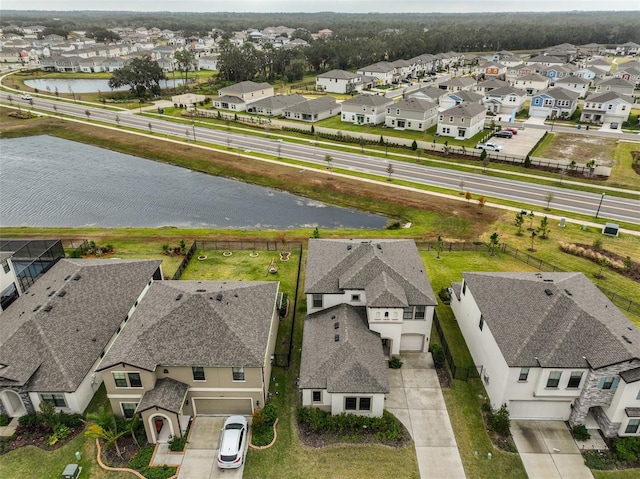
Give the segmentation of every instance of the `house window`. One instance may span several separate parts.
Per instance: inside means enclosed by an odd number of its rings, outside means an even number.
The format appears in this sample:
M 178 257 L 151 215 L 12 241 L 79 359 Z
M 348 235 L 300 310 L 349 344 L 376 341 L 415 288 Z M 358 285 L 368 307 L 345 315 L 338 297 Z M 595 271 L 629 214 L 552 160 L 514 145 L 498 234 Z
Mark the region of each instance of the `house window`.
M 322 391 L 313 391 L 312 394 L 312 401 L 316 403 L 322 401 Z
M 462 294 L 463 296 L 466 292 L 466 282 L 463 282 L 462 290 Z
M 360 295 L 358 294 L 352 294 L 351 299 L 352 302 L 360 302 Z
M 452 116 L 450 116 L 449 121 L 452 122 L 454 121 L 454 117 Z
M 616 377 L 604 377 L 606 378 L 601 378 L 599 382 L 599 389 L 608 390 L 613 390 L 617 388 L 617 384 L 618 382 Z
M 125 373 L 121 372 L 114 372 L 113 375 L 115 383 L 115 386 L 119 388 L 124 388 L 128 387 L 128 386 Z
M 484 324 L 484 320 L 483 315 L 481 315 L 479 323 L 479 328 L 482 332 Z
M 579 371 L 573 371 L 571 374 L 567 387 L 568 388 L 575 389 L 579 388 L 583 374 L 583 372 Z
M 345 411 L 371 411 L 371 398 L 367 397 L 345 397 Z
M 426 310 L 425 306 L 416 306 L 415 309 L 415 314 L 414 319 L 419 320 L 424 320 L 425 318 L 425 310 Z
M 141 388 L 142 384 L 140 374 L 136 372 L 131 372 L 133 373 L 128 373 L 129 383 L 129 387 L 136 388 Z
M 633 434 L 637 433 L 640 425 L 640 419 L 630 419 L 626 427 L 625 432 L 625 433 L 629 434 Z
M 357 410 L 357 398 L 355 397 L 346 397 L 345 400 L 345 410 L 349 411 L 352 410 Z
M 236 381 L 245 381 L 245 378 L 244 367 L 234 367 L 232 368 L 233 380 Z
M 521 368 L 518 381 L 522 381 L 523 382 L 528 380 L 528 376 L 529 374 L 530 368 Z
M 312 297 L 312 307 L 315 308 L 322 308 L 323 306 L 323 295 L 321 294 L 313 294 Z
M 409 308 L 403 308 L 403 319 L 407 319 L 409 320 L 413 319 L 413 308 L 411 307 L 407 307 Z
M 389 318 L 389 313 L 390 312 L 386 311 L 384 313 L 384 318 L 387 319 Z
M 3 261 L 2 264 L 4 272 L 5 273 L 9 273 L 10 269 L 10 265 L 9 265 L 8 261 Z
M 54 393 L 52 394 L 41 394 L 41 400 L 46 403 L 48 403 L 56 407 L 63 407 L 61 408 L 67 407 L 66 400 L 65 402 L 64 394 L 59 394 Z
M 549 375 L 546 387 L 549 388 L 558 388 L 559 383 L 562 373 L 561 371 L 551 371 Z
M 370 411 L 371 409 L 371 398 L 365 397 L 359 399 L 359 410 L 364 411 Z
M 136 406 L 137 408 L 137 403 L 121 403 L 121 407 L 123 414 L 125 418 L 130 419 L 134 417 Z
M 193 380 L 196 381 L 205 381 L 206 379 L 203 367 L 192 367 Z

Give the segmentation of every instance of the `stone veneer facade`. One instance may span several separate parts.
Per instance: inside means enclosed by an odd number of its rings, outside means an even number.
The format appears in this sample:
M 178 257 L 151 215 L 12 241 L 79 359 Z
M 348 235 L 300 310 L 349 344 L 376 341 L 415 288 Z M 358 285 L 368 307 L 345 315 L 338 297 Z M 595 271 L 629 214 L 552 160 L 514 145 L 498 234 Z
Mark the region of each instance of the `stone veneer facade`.
M 4 388 L 0 388 L 0 392 L 5 391 L 13 391 L 19 395 L 28 415 L 35 412 L 34 408 L 28 393 L 24 388 L 14 387 L 10 388 L 6 387 Z M 0 400 L 0 414 L 9 414 L 5 407 L 3 401 Z
M 603 409 L 610 405 L 618 389 L 598 389 L 599 380 L 606 377 L 616 377 L 620 379 L 619 373 L 628 370 L 640 367 L 640 360 L 633 360 L 631 361 L 617 364 L 594 370 L 590 370 L 585 381 L 580 397 L 577 398 L 573 404 L 569 419 L 569 424 L 573 427 L 584 423 L 589 412 L 591 411 L 593 416 L 596 420 L 603 434 L 607 437 L 615 437 L 620 427 L 620 423 L 612 423 L 610 419 L 606 414 Z

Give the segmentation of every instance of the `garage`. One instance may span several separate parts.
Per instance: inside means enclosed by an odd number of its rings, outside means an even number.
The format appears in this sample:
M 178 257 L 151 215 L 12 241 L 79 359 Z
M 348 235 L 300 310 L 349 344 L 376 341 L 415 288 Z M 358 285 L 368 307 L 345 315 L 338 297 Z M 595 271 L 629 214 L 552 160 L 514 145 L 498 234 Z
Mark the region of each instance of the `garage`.
M 233 414 L 248 415 L 252 414 L 252 398 L 193 398 L 194 415 L 198 416 L 205 415 L 229 415 Z
M 546 118 L 549 112 L 545 107 L 545 109 L 539 108 L 530 108 L 530 116 L 535 117 L 542 118 Z
M 568 420 L 571 408 L 570 409 L 571 402 L 567 401 L 536 401 L 510 400 L 508 407 L 511 419 L 551 420 Z
M 400 347 L 400 351 L 415 351 L 420 352 L 423 350 L 424 342 L 425 342 L 424 335 L 420 334 L 404 334 L 401 336 Z

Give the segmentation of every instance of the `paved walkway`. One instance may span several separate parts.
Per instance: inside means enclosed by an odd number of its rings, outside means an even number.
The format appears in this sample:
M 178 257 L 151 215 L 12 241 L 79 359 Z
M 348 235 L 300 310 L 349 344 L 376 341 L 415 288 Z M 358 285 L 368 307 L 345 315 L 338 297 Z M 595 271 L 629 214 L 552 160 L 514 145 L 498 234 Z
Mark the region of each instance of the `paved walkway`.
M 593 479 L 592 473 L 586 466 L 578 448 L 566 425 L 563 421 L 537 421 L 511 420 L 511 431 L 513 438 L 521 457 L 529 479 Z
M 404 353 L 400 356 L 404 363 L 400 370 L 389 369 L 389 379 L 390 391 L 386 399 L 385 408 L 399 419 L 407 428 L 414 441 L 421 479 L 465 479 L 465 475 L 454 435 L 432 358 L 430 353 Z
M 19 423 L 18 421 L 19 417 L 13 417 L 7 426 L 4 426 L 0 427 L 0 437 L 9 437 L 13 435 L 14 434 Z

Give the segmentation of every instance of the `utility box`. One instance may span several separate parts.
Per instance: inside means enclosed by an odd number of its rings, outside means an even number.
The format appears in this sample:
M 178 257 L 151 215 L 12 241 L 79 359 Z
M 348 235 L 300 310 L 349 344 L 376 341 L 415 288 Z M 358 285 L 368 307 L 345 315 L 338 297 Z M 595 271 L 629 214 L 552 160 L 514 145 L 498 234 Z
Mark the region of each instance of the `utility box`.
M 618 224 L 610 223 L 606 223 L 602 230 L 602 234 L 612 236 L 616 236 L 616 238 L 619 234 L 619 226 Z
M 65 479 L 76 479 L 80 475 L 81 469 L 78 464 L 68 464 L 65 468 L 62 474 L 62 478 Z

